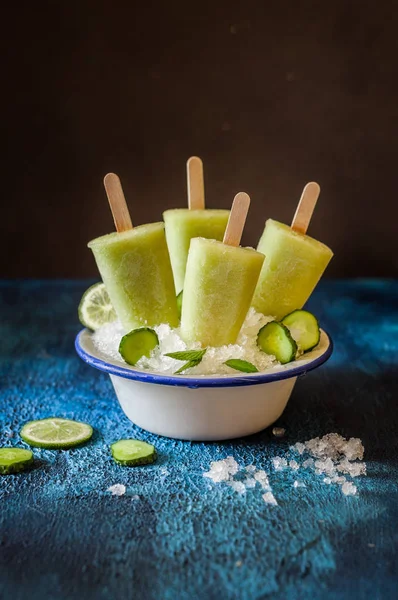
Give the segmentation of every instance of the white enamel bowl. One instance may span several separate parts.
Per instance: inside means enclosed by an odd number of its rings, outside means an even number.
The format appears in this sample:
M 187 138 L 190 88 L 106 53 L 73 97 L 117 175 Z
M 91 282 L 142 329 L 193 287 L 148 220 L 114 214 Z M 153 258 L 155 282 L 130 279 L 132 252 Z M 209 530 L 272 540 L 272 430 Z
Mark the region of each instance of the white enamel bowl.
M 121 407 L 129 419 L 138 426 L 150 432 L 167 437 L 187 440 L 204 441 L 229 439 L 253 434 L 271 425 L 280 417 L 286 406 L 298 377 L 322 365 L 331 356 L 333 346 L 330 337 L 322 330 L 319 346 L 290 364 L 277 366 L 262 373 L 221 376 L 176 376 L 151 373 L 130 367 L 124 362 L 110 359 L 95 348 L 91 332 L 85 329 L 78 334 L 75 344 L 77 353 L 87 364 L 109 374 Z

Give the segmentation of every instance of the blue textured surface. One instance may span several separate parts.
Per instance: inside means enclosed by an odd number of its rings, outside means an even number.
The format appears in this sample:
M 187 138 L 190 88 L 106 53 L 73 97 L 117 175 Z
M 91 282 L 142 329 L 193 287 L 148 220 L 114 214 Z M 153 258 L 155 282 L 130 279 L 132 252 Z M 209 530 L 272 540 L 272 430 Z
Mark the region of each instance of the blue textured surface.
M 287 438 L 277 441 L 268 430 L 250 438 L 226 443 L 195 444 L 158 438 L 132 426 L 117 405 L 108 376 L 86 366 L 75 354 L 73 342 L 79 327 L 75 308 L 88 282 L 29 282 L 0 283 L 0 444 L 22 445 L 17 432 L 26 420 L 54 415 L 82 419 L 94 425 L 96 432 L 91 444 L 71 451 L 35 451 L 37 466 L 32 472 L 0 478 L 0 599 L 127 599 L 131 598 L 187 600 L 220 598 L 238 600 L 325 598 L 336 599 L 368 598 L 384 600 L 397 597 L 398 448 L 397 437 L 398 415 L 398 283 L 385 281 L 322 282 L 309 304 L 336 343 L 331 361 L 299 381 L 279 425 L 287 428 Z M 269 462 L 273 455 L 288 456 L 288 445 L 333 431 L 363 438 L 369 477 L 357 478 L 359 495 L 345 498 L 338 487 L 324 485 L 316 475 L 302 472 L 308 487 L 293 489 L 294 473 L 274 473 Z M 260 490 L 250 490 L 242 497 L 225 485 L 214 485 L 202 475 L 212 461 L 231 454 L 242 464 L 252 463 L 268 471 L 278 507 L 264 504 Z M 155 465 L 128 470 L 113 463 L 108 451 L 109 443 L 124 436 L 140 437 L 156 444 L 160 458 Z M 127 485 L 126 496 L 114 497 L 105 491 L 115 482 Z

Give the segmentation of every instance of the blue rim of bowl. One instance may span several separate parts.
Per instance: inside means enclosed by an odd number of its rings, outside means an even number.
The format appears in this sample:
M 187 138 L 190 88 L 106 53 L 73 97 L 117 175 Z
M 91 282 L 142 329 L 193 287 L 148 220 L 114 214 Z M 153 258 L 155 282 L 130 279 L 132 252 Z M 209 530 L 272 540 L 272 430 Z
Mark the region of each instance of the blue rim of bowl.
M 82 347 L 80 339 L 83 334 L 89 330 L 83 328 L 76 337 L 75 342 L 75 349 L 80 358 L 89 365 L 101 371 L 127 379 L 146 383 L 171 386 L 194 388 L 232 387 L 264 384 L 301 376 L 325 363 L 330 357 L 333 351 L 333 344 L 332 340 L 328 334 L 324 332 L 328 339 L 329 344 L 325 351 L 319 356 L 311 361 L 300 364 L 296 367 L 289 367 L 286 371 L 270 372 L 240 376 L 224 377 L 216 378 L 175 376 L 150 373 L 135 370 L 130 367 L 124 367 L 118 366 L 96 357 L 91 354 Z

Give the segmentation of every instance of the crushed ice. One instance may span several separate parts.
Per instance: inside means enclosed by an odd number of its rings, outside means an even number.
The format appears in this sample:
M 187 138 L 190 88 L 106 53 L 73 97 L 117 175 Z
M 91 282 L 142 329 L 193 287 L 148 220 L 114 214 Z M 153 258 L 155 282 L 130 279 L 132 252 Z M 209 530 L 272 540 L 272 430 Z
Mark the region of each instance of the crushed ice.
M 210 471 L 203 473 L 203 476 L 210 479 L 215 483 L 219 483 L 224 482 L 232 488 L 233 490 L 242 495 L 246 493 L 247 489 L 255 488 L 258 483 L 260 488 L 266 492 L 261 496 L 266 504 L 277 505 L 277 502 L 272 492 L 267 473 L 263 469 L 258 469 L 253 465 L 248 465 L 240 468 L 234 457 L 230 456 L 222 460 L 210 462 Z M 233 478 L 242 471 L 249 473 L 243 480 Z
M 206 352 L 200 364 L 190 369 L 186 374 L 195 375 L 230 375 L 239 373 L 223 363 L 232 358 L 245 360 L 255 365 L 260 372 L 278 364 L 275 357 L 266 354 L 257 347 L 257 333 L 262 326 L 271 321 L 273 317 L 266 317 L 251 308 L 248 312 L 236 343 L 220 347 L 209 347 Z M 159 345 L 152 353 L 150 357 L 142 357 L 137 363 L 137 368 L 165 374 L 173 374 L 181 366 L 181 362 L 169 357 L 164 356 L 165 353 L 195 349 L 201 348 L 199 343 L 186 344 L 181 338 L 178 329 L 174 329 L 165 323 L 154 327 L 159 339 Z M 118 350 L 121 338 L 126 333 L 118 320 L 100 327 L 92 336 L 94 345 L 99 351 L 110 359 L 119 362 L 123 360 Z
M 300 466 L 313 470 L 318 475 L 324 475 L 322 482 L 328 485 L 335 484 L 340 485 L 343 495 L 355 495 L 357 492 L 357 488 L 346 476 L 353 478 L 366 474 L 366 464 L 363 460 L 364 452 L 364 448 L 362 442 L 359 438 L 353 438 L 347 439 L 336 433 L 330 433 L 321 437 L 317 437 L 303 443 L 299 442 L 290 447 L 290 450 L 302 456 L 307 454 L 311 455 L 303 461 L 301 465 L 298 465 L 297 461 L 290 461 L 289 466 L 296 471 Z M 274 458 L 274 470 L 279 470 L 275 464 Z M 299 467 L 292 466 L 292 462 Z
M 354 478 L 366 474 L 366 464 L 363 460 L 364 450 L 363 444 L 359 438 L 352 438 L 348 440 L 336 433 L 331 433 L 321 437 L 314 438 L 305 442 L 299 442 L 290 447 L 290 451 L 295 453 L 296 458 L 289 460 L 284 457 L 274 456 L 271 461 L 275 472 L 290 471 L 297 473 L 300 469 L 308 469 L 323 477 L 321 481 L 327 485 L 336 484 L 340 486 L 343 494 L 348 496 L 357 494 L 357 486 L 347 478 Z M 234 457 L 230 456 L 224 459 L 212 462 L 209 471 L 202 475 L 216 483 L 224 482 L 240 495 L 245 494 L 248 489 L 253 489 L 259 486 L 264 492 L 262 498 L 268 504 L 274 505 L 278 504 L 273 494 L 268 475 L 264 470 L 258 468 L 251 464 L 240 467 Z M 293 484 L 293 488 L 305 488 L 306 484 L 301 479 L 296 479 Z

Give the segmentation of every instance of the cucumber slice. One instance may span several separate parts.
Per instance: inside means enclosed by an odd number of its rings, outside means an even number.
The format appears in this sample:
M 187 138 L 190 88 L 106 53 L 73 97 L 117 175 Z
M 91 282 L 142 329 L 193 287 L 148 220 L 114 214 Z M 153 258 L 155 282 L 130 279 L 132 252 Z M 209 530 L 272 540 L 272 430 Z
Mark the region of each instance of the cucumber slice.
M 273 320 L 261 328 L 257 337 L 257 343 L 261 350 L 270 355 L 274 355 L 281 364 L 289 363 L 295 359 L 297 350 L 297 345 L 295 341 L 292 337 L 287 327 L 281 323 Z
M 111 302 L 107 291 L 103 283 L 97 283 L 88 288 L 81 299 L 78 309 L 78 314 L 80 322 L 86 327 L 94 331 L 103 325 L 112 322 L 117 318 L 116 313 Z
M 178 311 L 179 319 L 181 319 L 182 310 L 183 294 L 183 290 L 181 290 L 181 291 L 177 296 L 176 298 L 177 302 L 177 307 Z
M 34 460 L 32 451 L 23 448 L 3 447 L 0 450 L 0 475 L 4 475 L 16 473 L 23 471 L 30 467 Z
M 320 331 L 319 324 L 315 316 L 310 312 L 303 310 L 296 310 L 283 318 L 282 322 L 289 330 L 293 338 L 297 343 L 298 347 L 304 352 L 308 352 L 318 345 L 320 338 Z
M 122 439 L 111 445 L 111 452 L 112 456 L 116 462 L 124 466 L 135 466 L 153 463 L 157 457 L 155 447 L 151 444 L 135 439 Z
M 119 352 L 127 364 L 135 365 L 142 356 L 150 357 L 151 352 L 159 345 L 159 340 L 157 334 L 153 329 L 146 327 L 144 327 L 133 330 L 121 338 L 119 348 Z
M 47 419 L 32 421 L 25 424 L 20 432 L 21 437 L 29 446 L 53 449 L 67 449 L 81 444 L 87 441 L 92 437 L 93 431 L 92 427 L 85 423 L 67 419 L 57 418 L 47 418 Z

